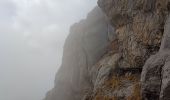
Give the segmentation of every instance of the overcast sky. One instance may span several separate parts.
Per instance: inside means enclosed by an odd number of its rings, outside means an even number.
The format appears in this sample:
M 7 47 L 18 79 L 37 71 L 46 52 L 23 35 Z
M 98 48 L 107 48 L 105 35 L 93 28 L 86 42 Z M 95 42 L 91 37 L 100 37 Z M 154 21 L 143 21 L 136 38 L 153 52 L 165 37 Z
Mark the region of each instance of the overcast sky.
M 68 34 L 69 28 L 70 25 L 86 17 L 87 13 L 96 5 L 96 0 L 0 0 L 0 100 L 40 100 L 44 97 L 46 92 L 53 87 L 54 77 L 57 70 L 61 63 L 62 51 L 63 46 L 65 38 Z

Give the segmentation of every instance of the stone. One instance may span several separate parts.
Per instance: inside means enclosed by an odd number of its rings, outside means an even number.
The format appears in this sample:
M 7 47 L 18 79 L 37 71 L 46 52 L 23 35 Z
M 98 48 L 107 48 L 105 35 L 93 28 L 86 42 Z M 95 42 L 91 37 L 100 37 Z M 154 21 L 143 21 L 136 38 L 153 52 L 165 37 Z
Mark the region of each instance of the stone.
M 56 75 L 55 81 L 55 85 L 53 89 L 47 93 L 45 100 L 80 100 L 86 93 L 85 91 L 91 87 L 91 83 L 89 75 L 89 73 L 92 67 L 104 54 L 107 50 L 107 46 L 109 45 L 108 28 L 108 23 L 106 18 L 102 11 L 101 11 L 99 7 L 95 7 L 88 15 L 87 18 L 73 25 L 70 29 L 70 33 L 65 42 L 63 55 L 62 64 Z
M 164 34 L 161 45 L 160 50 L 157 54 L 150 57 L 145 64 L 145 67 L 144 65 L 141 77 L 142 89 L 142 93 L 144 100 L 169 100 L 170 98 L 169 94 L 170 90 L 170 76 L 169 78 L 170 72 L 170 50 L 169 46 L 170 46 L 169 42 L 169 38 L 168 36 L 170 33 L 169 29 L 170 27 L 170 23 L 168 23 L 170 19 L 170 17 L 167 18 L 164 30 Z
M 78 23 L 75 23 L 70 29 L 70 33 L 66 40 L 64 47 L 63 60 L 61 67 L 57 73 L 55 81 L 55 85 L 53 89 L 47 93 L 45 100 L 116 100 L 170 100 L 170 53 L 170 20 L 169 13 L 170 5 L 169 0 L 98 0 L 99 7 L 96 7 L 93 11 L 89 13 L 86 19 L 82 20 Z

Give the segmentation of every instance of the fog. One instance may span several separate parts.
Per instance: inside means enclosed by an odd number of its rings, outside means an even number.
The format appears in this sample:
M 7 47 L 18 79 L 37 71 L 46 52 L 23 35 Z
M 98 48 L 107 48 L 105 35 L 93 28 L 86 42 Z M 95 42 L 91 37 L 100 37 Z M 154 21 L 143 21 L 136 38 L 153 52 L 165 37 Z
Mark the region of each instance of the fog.
M 68 34 L 70 25 L 86 17 L 87 13 L 96 5 L 97 0 L 0 0 L 0 61 L 0 100 L 42 100 L 44 97 L 46 92 L 52 88 L 54 84 L 54 80 L 55 74 L 61 63 L 62 54 L 64 42 L 65 39 Z

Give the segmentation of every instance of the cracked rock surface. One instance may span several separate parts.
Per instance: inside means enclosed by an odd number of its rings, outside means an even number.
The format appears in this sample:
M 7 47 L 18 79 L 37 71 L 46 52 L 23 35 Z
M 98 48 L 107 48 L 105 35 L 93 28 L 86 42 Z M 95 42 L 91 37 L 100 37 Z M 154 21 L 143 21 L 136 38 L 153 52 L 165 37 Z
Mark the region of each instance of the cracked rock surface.
M 143 68 L 142 77 L 141 79 L 142 83 L 142 94 L 145 100 L 170 100 L 170 94 L 169 96 L 170 90 L 170 56 L 170 44 L 169 40 L 170 30 L 170 25 L 169 20 L 170 22 L 170 17 L 168 17 L 167 21 L 166 21 L 163 39 L 162 42 L 160 50 L 157 54 L 150 57 L 147 61 Z
M 65 43 L 63 57 L 63 61 L 60 69 L 56 75 L 55 86 L 52 90 L 48 92 L 46 98 L 43 100 L 170 100 L 170 19 L 169 15 L 170 7 L 170 0 L 98 0 L 98 6 L 88 14 L 87 18 L 73 25 L 70 29 L 70 33 Z

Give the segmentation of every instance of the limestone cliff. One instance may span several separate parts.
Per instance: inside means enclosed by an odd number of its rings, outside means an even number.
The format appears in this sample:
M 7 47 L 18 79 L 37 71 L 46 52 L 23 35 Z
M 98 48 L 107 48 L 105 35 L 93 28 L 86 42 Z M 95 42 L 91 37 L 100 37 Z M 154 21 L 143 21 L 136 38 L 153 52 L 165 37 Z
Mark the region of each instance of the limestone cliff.
M 91 87 L 91 82 L 89 73 L 91 69 L 91 66 L 95 64 L 106 52 L 107 51 L 107 47 L 109 44 L 113 36 L 111 27 L 111 25 L 109 29 L 108 28 L 109 25 L 106 19 L 106 17 L 100 9 L 101 8 L 97 7 L 94 9 L 88 14 L 87 18 L 71 26 L 69 35 L 65 42 L 62 63 L 61 67 L 56 75 L 55 86 L 52 90 L 48 92 L 45 100 L 80 100 Z M 108 35 L 108 30 L 109 30 L 109 34 Z
M 147 100 L 170 100 L 170 96 L 168 96 L 169 89 L 169 66 L 168 61 L 169 55 L 168 51 L 170 46 L 169 41 L 168 35 L 170 31 L 168 22 L 169 22 L 168 15 L 169 17 L 170 3 L 168 0 L 110 0 L 99 0 L 98 3 L 100 7 L 101 7 L 108 17 L 111 23 L 115 28 L 118 40 L 119 50 L 119 54 L 122 55 L 120 60 L 116 63 L 118 63 L 118 65 L 114 67 L 123 68 L 127 68 L 131 70 L 134 68 L 142 68 L 142 74 L 138 73 L 136 75 L 131 73 L 129 70 L 130 74 L 124 73 L 123 77 L 126 78 L 122 80 L 129 80 L 129 76 L 132 83 L 128 87 L 124 87 L 127 83 L 123 83 L 121 79 L 117 81 L 121 81 L 120 82 L 118 90 L 127 93 L 123 95 L 123 93 L 118 94 L 117 90 L 115 89 L 111 92 L 106 93 L 113 93 L 116 91 L 117 95 L 103 95 L 110 98 L 114 98 L 113 97 L 119 100 L 142 100 L 140 99 Z M 134 87 L 126 92 L 124 91 L 131 87 L 130 86 Z M 163 35 L 164 33 L 164 38 Z M 111 79 L 114 80 L 116 79 Z M 163 36 L 163 40 L 162 39 Z M 135 79 L 134 76 L 135 75 Z
M 73 25 L 70 30 L 70 34 L 65 42 L 63 58 L 63 62 L 60 69 L 56 75 L 55 86 L 52 90 L 47 93 L 45 100 L 170 100 L 170 77 L 169 79 L 170 71 L 170 23 L 169 25 L 170 19 L 169 15 L 170 7 L 170 0 L 98 0 L 99 7 L 96 7 L 93 11 L 88 14 L 87 18 Z

